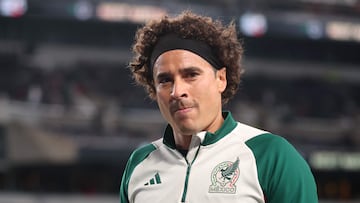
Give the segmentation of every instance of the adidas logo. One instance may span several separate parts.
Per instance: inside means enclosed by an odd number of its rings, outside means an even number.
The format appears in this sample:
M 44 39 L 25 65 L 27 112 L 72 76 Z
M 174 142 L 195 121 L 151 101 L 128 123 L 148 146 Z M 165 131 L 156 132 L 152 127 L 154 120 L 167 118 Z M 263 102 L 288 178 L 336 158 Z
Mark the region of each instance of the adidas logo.
M 159 173 L 156 173 L 154 177 L 152 178 L 146 183 L 143 185 L 145 186 L 157 184 L 161 184 L 161 181 Z

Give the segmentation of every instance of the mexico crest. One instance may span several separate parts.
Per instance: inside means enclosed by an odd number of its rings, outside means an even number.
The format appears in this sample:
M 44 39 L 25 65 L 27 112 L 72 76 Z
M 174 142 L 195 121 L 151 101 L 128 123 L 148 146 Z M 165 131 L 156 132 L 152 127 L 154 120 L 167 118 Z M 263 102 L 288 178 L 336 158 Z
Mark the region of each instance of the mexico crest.
M 236 186 L 235 184 L 239 177 L 240 171 L 238 165 L 239 167 L 239 158 L 237 158 L 235 162 L 226 161 L 219 164 L 214 168 L 211 174 L 211 183 L 212 183 L 209 187 L 209 193 L 222 193 L 235 194 L 236 192 Z

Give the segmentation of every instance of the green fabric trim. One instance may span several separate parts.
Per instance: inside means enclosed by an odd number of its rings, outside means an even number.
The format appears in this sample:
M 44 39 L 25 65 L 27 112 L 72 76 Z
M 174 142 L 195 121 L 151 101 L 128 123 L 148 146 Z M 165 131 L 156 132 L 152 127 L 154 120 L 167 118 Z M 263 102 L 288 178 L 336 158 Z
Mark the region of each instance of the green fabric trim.
M 247 146 L 251 149 L 255 157 L 258 171 L 258 178 L 267 201 L 267 203 L 286 203 L 290 202 L 295 203 L 318 203 L 317 191 L 315 181 L 309 166 L 303 158 L 294 147 L 283 138 L 269 133 L 254 137 L 246 142 Z
M 224 137 L 228 134 L 237 126 L 237 122 L 234 119 L 231 114 L 231 112 L 225 111 L 227 112 L 223 112 L 224 123 L 222 125 L 215 133 L 206 132 L 208 133 L 206 133 L 204 141 L 202 143 L 203 146 L 209 145 L 215 143 Z
M 197 149 L 195 156 L 191 163 L 189 163 L 187 159 L 185 159 L 188 165 L 186 175 L 184 187 L 182 198 L 182 202 L 185 202 L 188 189 L 188 182 L 191 169 L 191 168 L 197 157 L 200 149 L 200 145 Z
M 208 145 L 212 144 L 218 141 L 229 133 L 236 127 L 237 123 L 234 119 L 229 111 L 225 111 L 222 113 L 224 120 L 224 122 L 220 128 L 214 133 L 207 132 L 205 136 L 205 138 L 201 145 L 205 146 Z M 173 131 L 170 125 L 168 124 L 165 130 L 163 141 L 164 144 L 169 147 L 173 149 L 176 149 L 176 143 L 175 143 Z
M 173 132 L 172 127 L 168 124 L 165 130 L 163 138 L 163 142 L 164 144 L 172 149 L 176 149 L 176 145 Z
M 149 154 L 155 150 L 156 150 L 156 147 L 152 144 L 148 144 L 134 151 L 131 155 L 129 159 L 125 169 L 123 175 L 120 188 L 120 203 L 127 203 L 129 202 L 128 197 L 128 187 L 130 179 L 131 176 L 136 166 L 140 164 L 143 160 L 147 158 Z
M 188 181 L 191 168 L 191 165 L 188 165 L 186 173 L 186 176 L 184 186 L 182 195 L 181 202 L 185 202 L 186 198 L 187 191 L 188 187 Z

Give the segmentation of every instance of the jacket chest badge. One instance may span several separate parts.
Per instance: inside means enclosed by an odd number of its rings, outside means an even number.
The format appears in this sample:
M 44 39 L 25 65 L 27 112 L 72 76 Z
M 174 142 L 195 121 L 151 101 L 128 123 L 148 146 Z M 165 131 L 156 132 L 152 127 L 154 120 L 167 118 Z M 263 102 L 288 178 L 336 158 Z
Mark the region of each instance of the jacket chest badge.
M 212 170 L 211 177 L 211 184 L 209 187 L 209 193 L 222 193 L 235 194 L 236 192 L 236 186 L 235 184 L 238 179 L 240 174 L 239 165 L 239 158 L 237 158 L 235 162 L 226 161 L 219 164 Z

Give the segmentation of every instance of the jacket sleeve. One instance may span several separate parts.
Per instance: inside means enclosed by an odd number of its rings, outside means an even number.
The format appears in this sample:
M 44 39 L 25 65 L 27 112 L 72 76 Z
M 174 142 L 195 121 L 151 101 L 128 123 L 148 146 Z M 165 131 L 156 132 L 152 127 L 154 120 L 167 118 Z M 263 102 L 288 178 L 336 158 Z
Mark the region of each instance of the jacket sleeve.
M 129 172 L 130 160 L 129 160 L 124 171 L 121 182 L 120 187 L 120 203 L 129 203 L 128 196 L 128 190 L 129 176 Z
M 252 146 L 257 162 L 259 181 L 264 193 L 265 197 L 267 203 L 317 203 L 318 201 L 316 185 L 313 175 L 310 168 L 304 159 L 296 149 L 288 142 L 284 138 L 271 134 L 265 134 L 259 136 L 253 140 L 249 141 L 249 145 Z
M 149 154 L 155 150 L 156 150 L 156 147 L 152 144 L 148 144 L 134 151 L 131 155 L 128 161 L 123 174 L 120 187 L 120 203 L 128 203 L 133 200 L 129 200 L 129 193 L 128 189 L 130 180 L 134 170 L 135 170 L 136 166 L 138 165 L 147 158 Z

